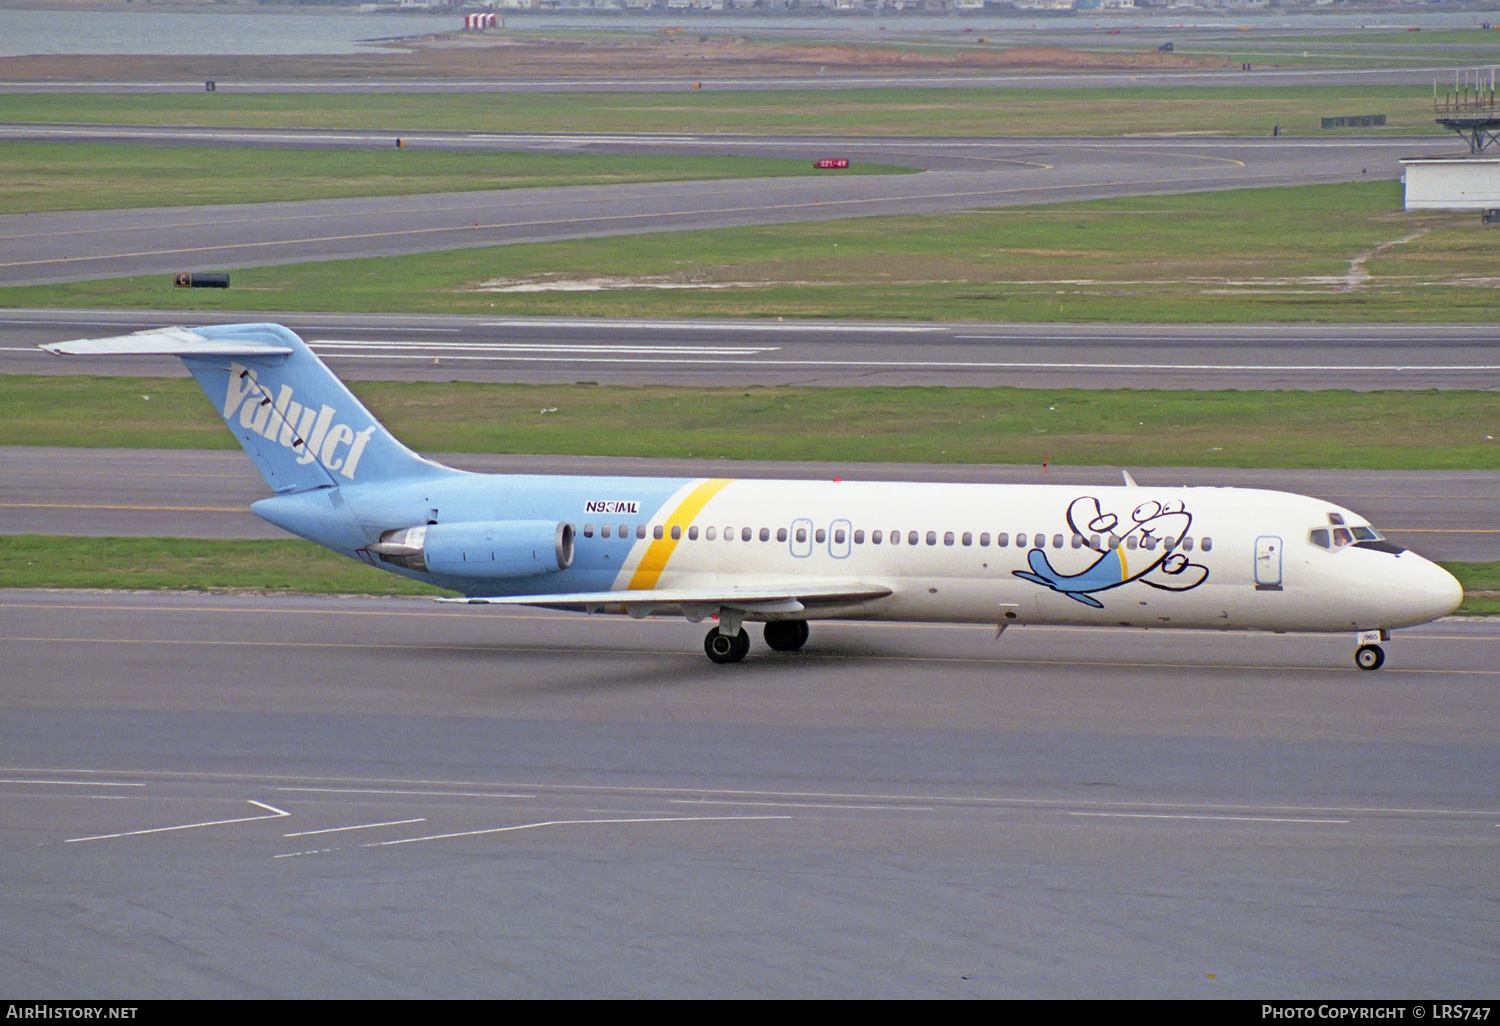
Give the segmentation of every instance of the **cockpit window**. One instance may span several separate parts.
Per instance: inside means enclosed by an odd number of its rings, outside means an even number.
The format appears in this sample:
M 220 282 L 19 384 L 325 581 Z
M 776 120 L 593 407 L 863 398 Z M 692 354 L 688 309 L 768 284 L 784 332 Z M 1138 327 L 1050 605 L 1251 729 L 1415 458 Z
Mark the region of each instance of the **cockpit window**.
M 1331 528 L 1316 528 L 1311 530 L 1308 537 L 1311 544 L 1324 549 L 1337 550 L 1355 543 L 1366 542 L 1378 542 L 1383 540 L 1379 532 L 1368 526 L 1351 527 L 1339 526 Z M 1330 513 L 1330 519 L 1337 515 Z
M 1328 521 L 1331 525 L 1338 526 L 1344 525 L 1345 521 L 1342 515 L 1343 514 L 1331 512 L 1328 515 Z

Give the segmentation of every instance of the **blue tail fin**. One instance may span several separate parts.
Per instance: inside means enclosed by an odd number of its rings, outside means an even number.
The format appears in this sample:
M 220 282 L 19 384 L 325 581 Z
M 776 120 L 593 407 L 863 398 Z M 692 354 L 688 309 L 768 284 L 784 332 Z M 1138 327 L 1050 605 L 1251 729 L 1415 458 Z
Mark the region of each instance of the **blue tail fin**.
M 289 493 L 361 483 L 448 474 L 453 472 L 414 453 L 394 438 L 291 330 L 276 324 L 242 324 L 192 329 L 166 329 L 117 338 L 56 344 L 42 347 L 56 353 L 170 354 L 180 356 L 274 491 Z

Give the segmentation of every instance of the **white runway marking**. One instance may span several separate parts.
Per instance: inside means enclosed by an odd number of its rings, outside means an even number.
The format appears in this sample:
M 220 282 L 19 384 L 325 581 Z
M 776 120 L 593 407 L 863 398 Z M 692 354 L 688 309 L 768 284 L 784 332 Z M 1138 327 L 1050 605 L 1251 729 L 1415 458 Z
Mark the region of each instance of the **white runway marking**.
M 492 792 L 423 791 L 409 790 L 369 789 L 318 787 L 303 787 L 283 786 L 276 790 L 286 792 L 295 792 L 408 796 L 445 796 L 494 798 L 509 799 L 536 799 L 536 794 Z
M 425 817 L 421 818 L 337 827 L 287 833 L 282 836 L 287 838 L 318 835 L 352 831 L 418 823 L 426 821 Z
M 290 813 L 270 805 L 249 799 L 249 803 L 269 811 L 270 815 L 254 816 L 177 825 L 166 827 L 144 829 L 110 834 L 65 839 L 64 843 L 71 843 L 168 832 L 268 819 L 287 817 Z
M 1351 820 L 1335 819 L 1294 818 L 1255 816 L 1238 816 L 1195 814 L 1170 814 L 1072 811 L 1068 815 L 1086 817 L 1168 820 L 1202 820 L 1281 823 L 1326 824 L 1348 825 Z
M 370 843 L 366 847 L 386 846 L 537 829 L 552 826 L 583 825 L 608 825 L 650 823 L 668 823 L 788 820 L 794 817 L 765 815 L 758 816 L 676 817 L 641 817 L 598 819 L 548 820 L 508 826 Z

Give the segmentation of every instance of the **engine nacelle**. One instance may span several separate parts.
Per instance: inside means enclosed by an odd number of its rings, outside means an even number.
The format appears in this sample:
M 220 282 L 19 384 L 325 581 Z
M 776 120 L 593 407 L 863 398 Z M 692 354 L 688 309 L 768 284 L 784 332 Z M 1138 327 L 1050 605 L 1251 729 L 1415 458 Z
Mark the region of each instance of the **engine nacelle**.
M 369 546 L 370 551 L 379 555 L 384 561 L 422 572 L 452 576 L 510 578 L 537 576 L 568 569 L 574 557 L 574 526 L 553 521 L 523 521 L 515 520 L 433 524 L 383 532 L 380 541 Z

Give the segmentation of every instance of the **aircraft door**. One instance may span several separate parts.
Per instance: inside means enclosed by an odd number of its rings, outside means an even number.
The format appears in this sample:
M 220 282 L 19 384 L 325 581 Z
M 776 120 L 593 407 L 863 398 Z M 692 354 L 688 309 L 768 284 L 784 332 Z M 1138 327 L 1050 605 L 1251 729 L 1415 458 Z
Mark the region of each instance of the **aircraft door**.
M 829 552 L 832 557 L 840 559 L 847 558 L 851 551 L 851 523 L 846 520 L 834 520 L 831 526 L 829 537 Z
M 803 558 L 810 556 L 813 543 L 813 529 L 811 519 L 797 519 L 791 524 L 790 543 L 790 550 L 792 557 Z
M 1275 536 L 1259 536 L 1256 541 L 1255 566 L 1254 570 L 1256 590 L 1282 590 L 1282 540 Z

